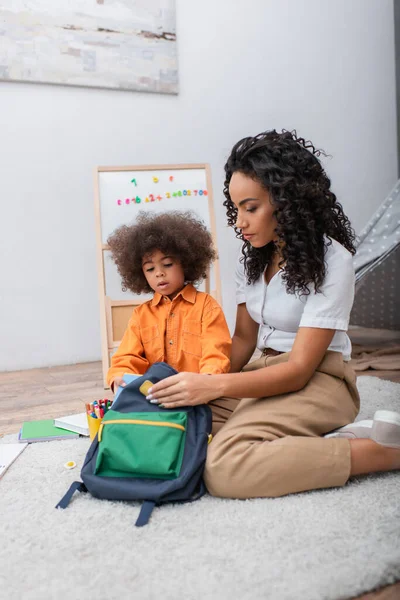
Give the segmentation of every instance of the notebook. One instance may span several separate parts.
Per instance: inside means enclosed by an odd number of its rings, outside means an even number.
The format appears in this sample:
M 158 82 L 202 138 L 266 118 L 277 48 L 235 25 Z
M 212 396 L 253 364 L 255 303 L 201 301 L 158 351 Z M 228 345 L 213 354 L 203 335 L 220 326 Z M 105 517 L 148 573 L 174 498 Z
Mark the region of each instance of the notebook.
M 19 434 L 19 442 L 34 442 L 47 441 L 66 438 L 68 439 L 80 437 L 77 433 L 73 433 L 69 431 L 55 427 L 52 419 L 42 420 L 28 422 L 24 422 Z
M 1 478 L 10 465 L 15 461 L 17 457 L 21 454 L 28 444 L 14 443 L 5 443 L 0 445 L 0 478 Z
M 54 419 L 54 426 L 59 428 L 80 434 L 85 436 L 89 436 L 89 428 L 86 413 L 78 413 L 80 414 L 75 414 L 61 417 Z
M 141 375 L 137 375 L 125 373 L 123 376 L 123 380 L 128 384 L 132 382 L 132 381 L 137 378 L 142 376 Z M 112 406 L 113 410 L 115 408 L 115 404 L 121 391 L 122 391 L 123 387 L 119 386 L 115 394 L 114 399 Z

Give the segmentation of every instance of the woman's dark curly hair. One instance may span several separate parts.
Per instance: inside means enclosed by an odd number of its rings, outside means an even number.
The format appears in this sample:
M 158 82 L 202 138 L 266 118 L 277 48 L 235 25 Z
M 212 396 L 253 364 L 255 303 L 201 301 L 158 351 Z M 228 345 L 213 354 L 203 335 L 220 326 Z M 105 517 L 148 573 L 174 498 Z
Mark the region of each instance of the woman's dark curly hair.
M 309 294 L 308 284 L 313 282 L 318 292 L 324 279 L 326 271 L 324 256 L 326 251 L 326 237 L 334 239 L 345 247 L 351 254 L 355 253 L 355 234 L 349 221 L 335 195 L 330 189 L 330 181 L 318 158 L 323 152 L 316 149 L 312 143 L 297 136 L 295 131 L 291 132 L 284 130 L 280 133 L 274 130 L 251 137 L 242 138 L 233 148 L 225 165 L 224 204 L 227 213 L 228 225 L 234 227 L 237 237 L 242 239 L 240 230 L 235 227 L 238 212 L 229 195 L 229 183 L 234 172 L 239 172 L 259 182 L 270 195 L 278 225 L 276 231 L 282 255 L 281 266 L 285 265 L 283 276 L 288 293 Z M 244 241 L 242 252 L 248 283 L 253 283 L 259 278 L 270 261 L 276 247 L 273 241 L 261 248 L 253 248 L 248 241 Z M 328 245 L 332 243 L 329 238 Z
M 205 278 L 207 269 L 217 256 L 211 235 L 204 224 L 191 212 L 170 211 L 172 212 L 154 214 L 145 212 L 139 214 L 134 224 L 121 226 L 112 233 L 107 241 L 112 253 L 113 259 L 122 278 L 122 290 L 130 289 L 133 293 L 152 292 L 143 273 L 142 264 L 143 257 L 152 253 L 157 250 L 178 260 L 183 268 L 186 281 L 192 283 L 198 282 Z

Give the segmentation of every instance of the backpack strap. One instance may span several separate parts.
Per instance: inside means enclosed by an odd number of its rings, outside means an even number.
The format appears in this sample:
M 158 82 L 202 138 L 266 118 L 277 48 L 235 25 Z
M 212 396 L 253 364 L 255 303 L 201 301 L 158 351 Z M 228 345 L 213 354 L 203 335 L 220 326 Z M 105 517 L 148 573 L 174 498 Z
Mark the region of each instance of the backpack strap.
M 141 527 L 147 524 L 151 515 L 152 512 L 156 504 L 154 501 L 147 501 L 147 500 L 143 502 L 139 515 L 135 524 L 135 526 L 140 527 Z
M 67 492 L 59 502 L 56 506 L 55 508 L 59 508 L 63 509 L 67 508 L 68 505 L 75 491 L 83 492 L 87 492 L 87 489 L 84 483 L 76 481 L 72 483 L 72 484 Z

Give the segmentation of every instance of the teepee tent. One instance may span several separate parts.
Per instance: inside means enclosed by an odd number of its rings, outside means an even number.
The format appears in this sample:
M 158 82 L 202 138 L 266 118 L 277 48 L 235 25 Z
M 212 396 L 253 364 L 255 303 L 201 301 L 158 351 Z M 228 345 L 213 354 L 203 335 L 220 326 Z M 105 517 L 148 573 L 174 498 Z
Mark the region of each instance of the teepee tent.
M 356 274 L 356 293 L 350 321 L 352 325 L 367 327 L 400 330 L 400 179 L 391 192 L 376 212 L 358 237 L 357 251 L 354 257 L 354 263 Z

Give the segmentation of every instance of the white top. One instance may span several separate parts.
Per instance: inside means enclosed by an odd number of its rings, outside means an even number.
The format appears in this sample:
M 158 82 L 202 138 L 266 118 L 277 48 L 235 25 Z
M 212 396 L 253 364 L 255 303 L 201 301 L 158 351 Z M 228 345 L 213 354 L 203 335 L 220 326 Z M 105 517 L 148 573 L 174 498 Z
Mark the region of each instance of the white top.
M 327 350 L 342 352 L 344 360 L 348 361 L 351 357 L 351 342 L 346 333 L 354 297 L 355 276 L 352 256 L 338 241 L 332 240 L 332 244 L 328 246 L 325 254 L 326 276 L 319 293 L 315 293 L 313 284 L 309 284 L 310 295 L 288 294 L 282 276 L 282 270 L 275 274 L 267 286 L 263 275 L 253 284 L 248 285 L 244 269 L 244 264 L 238 260 L 236 268 L 236 296 L 237 304 L 246 303 L 247 310 L 254 321 L 260 324 L 257 343 L 257 347 L 261 350 L 267 347 L 279 351 L 286 352 L 291 350 L 299 327 L 308 327 L 334 329 L 337 330 Z

